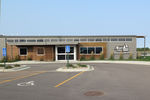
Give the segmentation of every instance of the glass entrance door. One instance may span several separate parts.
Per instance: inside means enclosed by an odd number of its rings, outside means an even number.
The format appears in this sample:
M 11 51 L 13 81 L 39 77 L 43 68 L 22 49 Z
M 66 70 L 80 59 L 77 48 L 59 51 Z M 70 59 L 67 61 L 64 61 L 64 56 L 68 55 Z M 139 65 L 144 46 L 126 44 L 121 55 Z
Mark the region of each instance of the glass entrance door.
M 65 46 L 57 46 L 56 49 L 56 60 L 67 60 L 67 54 L 65 48 Z M 69 57 L 69 60 L 76 60 L 75 57 L 76 52 L 75 47 L 76 46 L 71 46 L 70 49 L 70 53 L 68 53 Z

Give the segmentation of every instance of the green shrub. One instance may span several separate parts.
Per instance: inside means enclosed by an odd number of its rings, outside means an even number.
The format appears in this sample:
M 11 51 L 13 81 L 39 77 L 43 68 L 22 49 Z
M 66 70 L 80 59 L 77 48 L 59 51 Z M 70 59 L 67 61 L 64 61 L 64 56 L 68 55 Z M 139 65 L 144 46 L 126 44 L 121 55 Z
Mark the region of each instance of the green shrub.
M 95 60 L 94 54 L 93 56 L 92 54 L 89 60 Z
M 5 62 L 7 61 L 5 57 L 3 57 L 1 61 L 2 62 L 6 61 Z
M 87 67 L 87 65 L 77 64 L 79 67 Z
M 67 67 L 75 68 L 77 67 L 72 64 L 66 64 Z
M 102 52 L 100 55 L 100 59 L 99 57 L 100 60 L 104 60 L 104 54 Z
M 20 56 L 18 56 L 20 55 L 16 56 L 14 61 L 20 61 Z
M 131 60 L 133 59 L 133 56 L 131 52 L 128 59 Z
M 20 67 L 20 65 L 19 64 L 15 64 L 14 67 Z
M 80 61 L 82 61 L 86 60 L 85 57 L 85 55 L 83 55 L 80 57 Z
M 0 67 L 4 67 L 4 64 L 0 64 Z
M 121 51 L 120 55 L 119 60 L 123 60 L 123 53 Z
M 7 69 L 9 69 L 14 68 L 12 66 L 8 65 L 4 68 Z
M 40 61 L 44 61 L 44 59 L 42 58 L 40 58 Z
M 28 60 L 32 60 L 32 57 L 28 57 Z
M 111 53 L 110 60 L 114 60 L 114 53 Z

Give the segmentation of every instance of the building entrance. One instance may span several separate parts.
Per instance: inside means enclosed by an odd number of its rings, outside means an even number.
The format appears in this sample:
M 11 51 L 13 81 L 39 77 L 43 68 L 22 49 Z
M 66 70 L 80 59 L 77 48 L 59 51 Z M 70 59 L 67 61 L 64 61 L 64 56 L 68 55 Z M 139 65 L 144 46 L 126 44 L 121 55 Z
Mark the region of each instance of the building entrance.
M 56 54 L 56 61 L 58 61 L 61 60 L 59 61 L 67 60 L 67 55 L 66 51 L 65 46 L 56 46 L 55 48 L 56 52 L 55 50 Z M 75 62 L 76 58 L 76 47 L 74 46 L 70 46 L 69 60 L 74 60 Z

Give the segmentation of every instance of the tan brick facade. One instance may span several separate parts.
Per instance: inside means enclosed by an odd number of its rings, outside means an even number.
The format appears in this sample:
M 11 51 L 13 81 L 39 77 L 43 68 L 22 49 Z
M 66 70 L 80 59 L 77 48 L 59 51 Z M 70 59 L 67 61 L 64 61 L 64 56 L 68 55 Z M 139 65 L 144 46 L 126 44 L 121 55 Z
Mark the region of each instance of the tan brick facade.
M 41 60 L 46 61 L 51 61 L 55 60 L 55 51 L 54 46 L 19 46 L 7 45 L 7 55 L 8 59 L 11 59 L 9 60 L 14 59 L 17 57 L 18 57 L 22 60 L 28 60 L 29 59 L 41 61 L 39 60 L 43 61 Z M 20 48 L 23 47 L 27 48 L 27 55 L 25 56 L 20 56 Z M 43 47 L 44 49 L 44 54 L 43 55 L 39 55 L 37 54 L 37 50 L 39 47 Z

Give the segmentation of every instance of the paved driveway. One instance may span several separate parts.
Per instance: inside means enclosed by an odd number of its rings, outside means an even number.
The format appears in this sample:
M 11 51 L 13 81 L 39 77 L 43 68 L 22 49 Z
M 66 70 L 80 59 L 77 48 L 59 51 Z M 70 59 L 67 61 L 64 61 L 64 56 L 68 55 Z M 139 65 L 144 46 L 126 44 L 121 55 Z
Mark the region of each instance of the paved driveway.
M 95 70 L 91 72 L 66 73 L 60 72 L 55 72 L 55 69 L 64 66 L 64 64 L 53 64 L 27 65 L 31 67 L 30 69 L 18 72 L 6 73 L 0 73 L 0 100 L 149 100 L 150 98 L 150 66 L 135 65 L 121 64 L 108 64 L 102 63 L 104 64 L 89 64 L 93 66 L 94 66 Z M 105 94 L 103 94 L 99 96 L 88 96 L 84 95 L 85 93 L 91 91 L 103 92 Z M 28 86 L 19 86 L 16 84 L 20 83 L 25 82 L 31 82 L 29 81 L 34 81 L 34 85 Z

